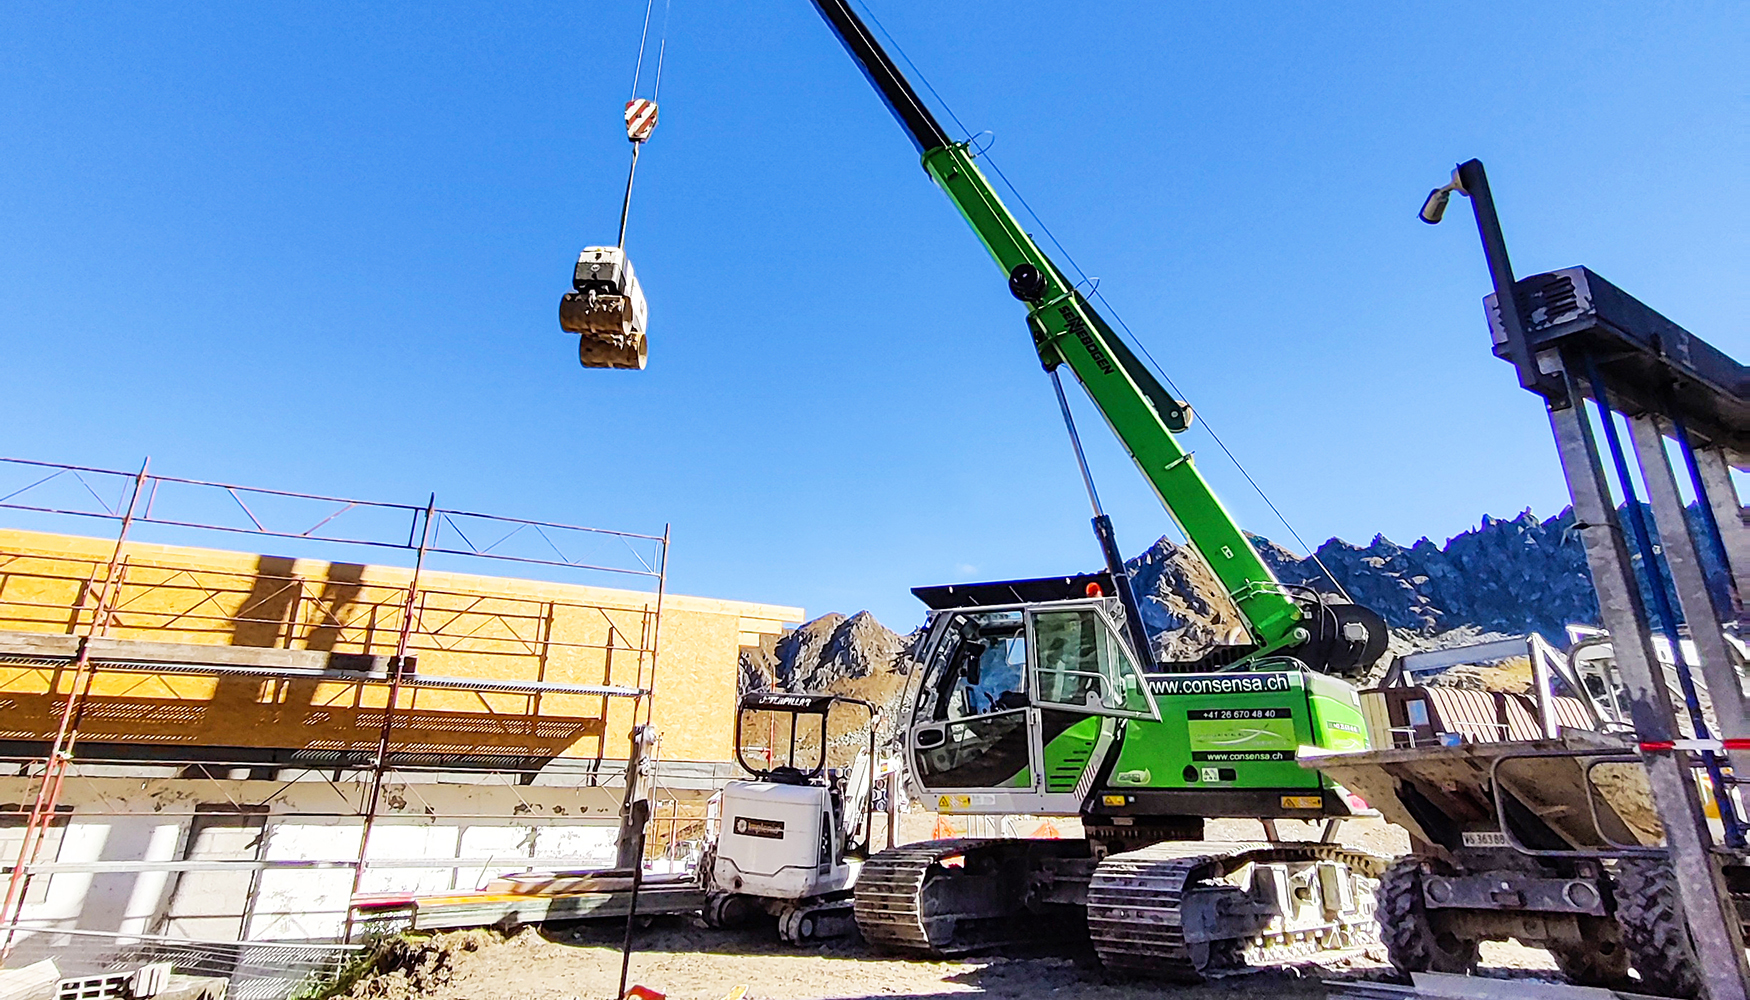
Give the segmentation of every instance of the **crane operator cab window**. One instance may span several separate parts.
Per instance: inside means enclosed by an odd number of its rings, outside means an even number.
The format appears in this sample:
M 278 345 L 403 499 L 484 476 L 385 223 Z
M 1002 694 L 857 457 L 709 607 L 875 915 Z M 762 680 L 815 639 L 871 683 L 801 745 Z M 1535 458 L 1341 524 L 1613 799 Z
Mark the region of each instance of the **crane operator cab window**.
M 914 771 L 928 788 L 1018 788 L 1032 785 L 1027 721 L 1027 641 L 1023 611 L 960 612 L 950 617 L 927 664 L 914 716 Z
M 959 610 L 934 627 L 912 721 L 912 766 L 921 784 L 928 789 L 1027 789 L 1035 783 L 1039 736 L 1028 729 L 1040 725 L 1039 709 L 1068 713 L 1158 720 L 1158 713 L 1140 670 L 1112 620 L 1097 604 L 1024 610 Z
M 1143 718 L 1157 718 L 1145 680 L 1116 628 L 1096 609 L 1089 607 L 1061 610 L 1039 611 L 1033 614 L 1033 633 L 1037 648 L 1036 683 L 1034 701 L 1040 705 L 1065 708 L 1095 714 Z

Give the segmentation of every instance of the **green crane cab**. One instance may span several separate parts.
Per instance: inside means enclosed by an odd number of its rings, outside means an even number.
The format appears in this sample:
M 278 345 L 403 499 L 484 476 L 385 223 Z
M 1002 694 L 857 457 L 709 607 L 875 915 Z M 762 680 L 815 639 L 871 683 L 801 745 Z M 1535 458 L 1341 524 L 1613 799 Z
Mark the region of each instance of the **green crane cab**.
M 1333 751 L 1366 749 L 1365 729 L 1354 687 L 1285 655 L 1248 661 L 1239 669 L 1168 673 L 1139 662 L 1127 637 L 1124 602 L 1111 596 L 1110 574 L 914 589 L 931 610 L 914 653 L 919 665 L 909 690 L 906 756 L 913 794 L 943 813 L 1080 815 L 1087 826 L 1120 843 L 1158 834 L 1180 836 L 1204 817 L 1315 818 L 1351 815 L 1347 801 L 1328 781 L 1296 763 L 1301 746 Z

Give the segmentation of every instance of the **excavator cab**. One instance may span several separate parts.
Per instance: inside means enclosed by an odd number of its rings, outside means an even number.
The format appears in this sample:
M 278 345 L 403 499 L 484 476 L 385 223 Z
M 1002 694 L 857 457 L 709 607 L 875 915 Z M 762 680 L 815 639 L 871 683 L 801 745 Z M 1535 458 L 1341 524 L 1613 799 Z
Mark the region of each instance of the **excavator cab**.
M 1164 672 L 1140 664 L 1126 636 L 1124 604 L 1110 594 L 1110 577 L 1104 574 L 914 588 L 931 611 L 913 654 L 919 665 L 907 694 L 907 774 L 913 793 L 942 813 L 1076 815 L 1097 826 L 1166 823 L 1165 817 L 1321 818 L 1349 813 L 1345 799 L 1296 762 L 1301 747 L 1348 750 L 1365 748 L 1363 721 L 1353 687 L 1286 654 L 1214 671 Z
M 563 296 L 559 308 L 560 326 L 565 330 L 579 335 L 579 359 L 583 368 L 644 369 L 647 361 L 647 306 L 644 294 L 623 247 L 586 247 L 579 256 L 574 273 L 573 290 Z

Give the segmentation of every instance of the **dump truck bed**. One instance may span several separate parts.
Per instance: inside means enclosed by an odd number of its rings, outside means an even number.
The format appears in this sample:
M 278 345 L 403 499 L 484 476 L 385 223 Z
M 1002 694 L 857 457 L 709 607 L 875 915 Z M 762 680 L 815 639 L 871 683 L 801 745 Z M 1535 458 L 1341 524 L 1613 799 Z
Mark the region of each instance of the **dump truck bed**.
M 1583 731 L 1565 731 L 1561 739 L 1468 743 L 1457 746 L 1431 745 L 1386 750 L 1302 756 L 1301 765 L 1320 770 L 1379 810 L 1386 820 L 1404 828 L 1424 844 L 1452 843 L 1454 830 L 1481 834 L 1499 830 L 1490 774 L 1496 774 L 1504 792 L 1534 814 L 1573 849 L 1658 844 L 1662 835 L 1645 774 L 1638 763 L 1595 763 L 1598 757 L 1633 753 L 1633 747 L 1619 739 Z

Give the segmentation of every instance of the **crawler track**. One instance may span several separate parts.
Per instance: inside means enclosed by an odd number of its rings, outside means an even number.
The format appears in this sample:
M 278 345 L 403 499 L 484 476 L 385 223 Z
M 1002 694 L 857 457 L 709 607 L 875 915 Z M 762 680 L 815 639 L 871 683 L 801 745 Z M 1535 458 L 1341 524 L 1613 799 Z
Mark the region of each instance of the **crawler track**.
M 1212 976 L 1353 954 L 1378 942 L 1370 891 L 1383 866 L 1383 859 L 1331 845 L 1191 842 L 1161 844 L 1109 857 L 1098 866 L 1089 884 L 1087 920 L 1090 938 L 1103 965 L 1112 972 L 1194 982 Z M 1254 906 L 1257 899 L 1222 881 L 1251 863 L 1284 865 L 1286 870 L 1303 874 L 1316 862 L 1335 862 L 1361 878 L 1354 907 L 1345 913 L 1272 920 L 1270 914 Z
M 1086 853 L 1080 841 L 954 839 L 919 843 L 879 853 L 864 863 L 855 888 L 854 911 L 859 929 L 868 943 L 887 950 L 942 956 L 1056 942 L 1082 936 L 1081 913 L 1067 906 L 1030 907 L 1030 876 L 1044 860 Z
M 1065 943 L 1086 933 L 1105 967 L 1116 973 L 1188 981 L 1264 967 L 1348 956 L 1377 943 L 1372 892 L 1385 860 L 1363 853 L 1322 844 L 1170 842 L 1110 856 L 1095 865 L 1081 842 L 977 839 L 954 839 L 913 844 L 876 855 L 864 864 L 855 891 L 854 913 L 866 941 L 886 950 L 943 956 L 1017 946 Z M 1085 908 L 1073 905 L 1060 894 L 1045 901 L 1052 868 L 1066 863 L 1085 872 Z M 1343 906 L 1325 898 L 1339 880 L 1347 889 Z

